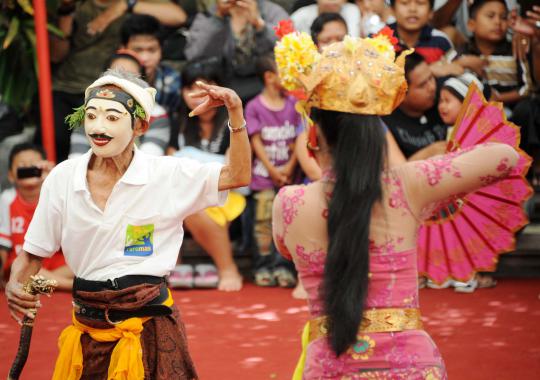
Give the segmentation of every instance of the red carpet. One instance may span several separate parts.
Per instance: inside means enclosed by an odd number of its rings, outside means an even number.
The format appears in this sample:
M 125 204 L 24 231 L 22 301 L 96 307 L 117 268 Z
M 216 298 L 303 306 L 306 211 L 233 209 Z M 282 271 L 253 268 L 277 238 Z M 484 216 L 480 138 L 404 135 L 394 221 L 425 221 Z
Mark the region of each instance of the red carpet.
M 422 290 L 420 297 L 426 328 L 441 349 L 451 380 L 540 379 L 540 280 L 502 280 L 496 288 L 478 291 L 472 294 L 457 294 L 451 290 Z M 289 290 L 259 288 L 248 284 L 240 293 L 229 294 L 213 291 L 176 291 L 173 296 L 181 309 L 187 326 L 191 351 L 198 369 L 201 379 L 248 379 L 253 380 L 276 379 L 290 379 L 299 351 L 299 335 L 306 313 L 305 303 L 291 299 Z M 61 330 L 69 323 L 70 295 L 58 293 L 51 299 L 44 299 L 35 329 L 30 356 L 21 379 L 50 379 L 57 351 L 56 340 Z M 18 326 L 9 318 L 5 297 L 0 297 L 0 372 L 0 379 L 6 377 L 18 343 Z

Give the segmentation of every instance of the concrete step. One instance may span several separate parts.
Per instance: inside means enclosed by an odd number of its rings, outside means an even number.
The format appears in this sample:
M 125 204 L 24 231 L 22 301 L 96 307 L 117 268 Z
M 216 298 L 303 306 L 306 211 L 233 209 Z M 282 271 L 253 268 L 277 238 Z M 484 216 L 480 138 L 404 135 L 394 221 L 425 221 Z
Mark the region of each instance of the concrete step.
M 516 251 L 503 254 L 499 257 L 499 262 L 495 276 L 500 277 L 529 278 L 540 278 L 540 223 L 531 223 L 517 236 Z

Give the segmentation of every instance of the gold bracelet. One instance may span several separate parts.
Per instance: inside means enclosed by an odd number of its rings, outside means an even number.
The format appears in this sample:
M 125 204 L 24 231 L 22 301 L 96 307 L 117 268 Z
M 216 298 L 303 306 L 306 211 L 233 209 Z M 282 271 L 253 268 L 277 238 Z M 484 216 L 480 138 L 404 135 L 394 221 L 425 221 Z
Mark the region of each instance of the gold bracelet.
M 228 127 L 231 133 L 237 133 L 242 131 L 246 129 L 246 124 L 245 120 L 242 126 L 235 128 L 232 127 L 229 120 L 227 124 Z

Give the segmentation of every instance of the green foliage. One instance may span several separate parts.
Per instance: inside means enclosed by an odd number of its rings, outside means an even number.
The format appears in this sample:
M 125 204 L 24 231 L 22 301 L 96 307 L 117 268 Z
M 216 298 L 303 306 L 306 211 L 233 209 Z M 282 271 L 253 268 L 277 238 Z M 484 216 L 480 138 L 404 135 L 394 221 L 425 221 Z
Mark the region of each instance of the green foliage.
M 145 120 L 146 116 L 146 114 L 143 108 L 138 104 L 135 105 L 134 116 L 136 117 L 142 119 L 140 120 Z
M 74 109 L 73 108 L 74 112 L 73 113 L 66 116 L 65 119 L 65 123 L 69 125 L 69 129 L 74 129 L 83 126 L 83 123 L 85 115 L 85 108 L 84 104 Z
M 37 90 L 37 80 L 38 66 L 36 54 L 36 37 L 34 25 L 32 1 L 28 0 L 0 0 L 0 99 L 19 111 L 27 110 Z M 47 9 L 53 15 L 57 7 L 59 0 L 47 0 Z M 62 32 L 49 22 L 48 29 L 50 33 L 62 37 Z

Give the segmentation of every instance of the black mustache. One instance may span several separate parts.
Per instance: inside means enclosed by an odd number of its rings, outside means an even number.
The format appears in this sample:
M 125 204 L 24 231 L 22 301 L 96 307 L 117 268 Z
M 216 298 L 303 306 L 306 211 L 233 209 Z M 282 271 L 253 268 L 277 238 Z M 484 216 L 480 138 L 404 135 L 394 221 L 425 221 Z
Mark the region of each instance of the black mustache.
M 99 138 L 97 139 L 103 138 L 111 140 L 114 138 L 105 134 L 89 134 L 88 136 L 92 138 Z

